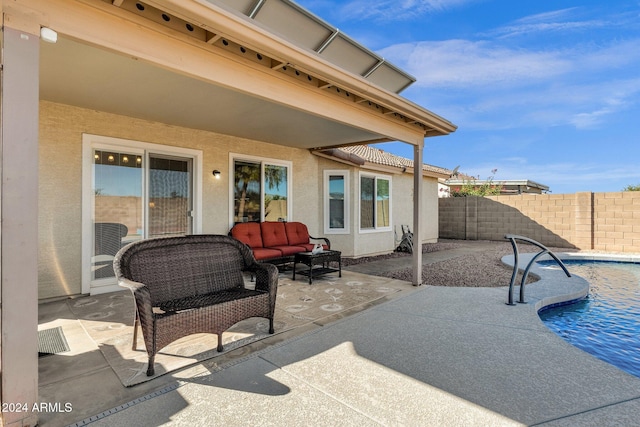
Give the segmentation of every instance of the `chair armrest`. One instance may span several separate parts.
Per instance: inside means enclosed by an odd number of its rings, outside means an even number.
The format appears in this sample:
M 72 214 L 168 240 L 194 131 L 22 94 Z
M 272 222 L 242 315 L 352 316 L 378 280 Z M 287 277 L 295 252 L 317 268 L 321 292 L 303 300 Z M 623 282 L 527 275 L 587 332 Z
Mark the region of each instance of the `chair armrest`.
M 324 240 L 328 249 L 331 249 L 331 245 L 329 239 L 322 237 L 317 237 L 309 236 L 310 239 L 315 240 Z
M 131 289 L 141 321 L 151 321 L 153 318 L 153 309 L 151 301 L 150 289 L 145 284 L 122 278 L 120 278 L 118 282 L 119 286 Z
M 248 266 L 247 270 L 253 273 L 256 278 L 256 284 L 255 289 L 269 292 L 274 298 L 278 281 L 278 269 L 275 265 L 267 263 L 255 263 Z

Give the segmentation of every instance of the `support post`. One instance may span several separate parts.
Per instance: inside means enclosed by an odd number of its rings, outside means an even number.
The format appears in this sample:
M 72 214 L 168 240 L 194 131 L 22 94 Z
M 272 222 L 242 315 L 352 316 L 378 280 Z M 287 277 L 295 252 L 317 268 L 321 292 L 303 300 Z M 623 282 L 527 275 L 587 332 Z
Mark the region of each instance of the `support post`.
M 414 286 L 420 286 L 422 282 L 422 220 L 421 216 L 422 212 L 422 198 L 423 180 L 422 175 L 423 153 L 423 143 L 414 146 L 414 165 L 413 220 L 413 234 L 412 273 L 412 282 Z
M 9 404 L 21 404 L 20 411 L 1 411 L 0 426 L 35 426 L 38 421 L 37 412 L 31 412 L 38 400 L 38 341 L 37 337 L 38 317 L 38 243 L 37 239 L 38 219 L 38 114 L 39 92 L 39 25 L 30 25 L 29 20 L 17 19 L 13 22 L 4 10 L 3 14 L 0 124 L 1 176 L 0 213 L 1 218 L 0 271 L 0 321 L 1 335 L 0 340 L 1 402 Z

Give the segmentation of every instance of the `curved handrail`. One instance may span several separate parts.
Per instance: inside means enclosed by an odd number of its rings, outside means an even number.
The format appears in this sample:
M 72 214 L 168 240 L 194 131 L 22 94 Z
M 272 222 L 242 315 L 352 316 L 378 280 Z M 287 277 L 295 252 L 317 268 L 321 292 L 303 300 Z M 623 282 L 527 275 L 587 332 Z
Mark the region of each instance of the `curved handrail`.
M 524 287 L 531 267 L 536 260 L 541 256 L 548 253 L 558 264 L 569 278 L 571 275 L 562 261 L 552 252 L 545 246 L 534 240 L 523 236 L 508 234 L 504 238 L 509 240 L 512 246 L 514 253 L 514 267 L 509 287 L 509 292 L 507 305 L 515 305 L 513 301 L 513 288 L 517 276 L 518 268 L 518 250 L 516 240 L 520 240 L 538 247 L 542 250 L 530 260 L 524 271 L 520 287 L 520 298 L 519 303 L 525 303 L 524 296 Z

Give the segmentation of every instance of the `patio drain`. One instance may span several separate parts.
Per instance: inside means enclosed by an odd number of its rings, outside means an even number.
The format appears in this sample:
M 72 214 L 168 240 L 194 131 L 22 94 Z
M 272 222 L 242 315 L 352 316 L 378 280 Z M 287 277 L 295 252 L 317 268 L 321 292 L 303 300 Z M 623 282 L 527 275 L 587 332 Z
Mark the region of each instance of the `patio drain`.
M 179 383 L 175 383 L 147 395 L 135 399 L 126 403 L 110 409 L 98 414 L 72 424 L 70 424 L 66 427 L 80 427 L 88 425 L 96 421 L 100 420 L 134 406 L 138 404 L 170 392 L 178 388 L 183 384 Z
M 70 349 L 63 332 L 62 327 L 57 327 L 38 331 L 38 356 L 41 357 L 53 354 L 62 353 L 70 350 Z

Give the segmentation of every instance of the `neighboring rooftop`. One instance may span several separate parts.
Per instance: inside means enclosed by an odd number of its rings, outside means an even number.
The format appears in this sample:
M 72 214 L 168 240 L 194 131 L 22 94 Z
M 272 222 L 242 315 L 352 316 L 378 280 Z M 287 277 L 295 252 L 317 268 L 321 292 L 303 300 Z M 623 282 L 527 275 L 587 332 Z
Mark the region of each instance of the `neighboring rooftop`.
M 368 164 L 391 167 L 399 169 L 403 172 L 409 169 L 413 169 L 414 164 L 413 160 L 393 154 L 378 148 L 372 147 L 369 145 L 357 145 L 317 151 L 313 152 L 326 156 L 332 157 L 353 164 L 360 166 Z M 423 163 L 422 167 L 423 173 L 438 178 L 449 178 L 453 171 L 444 168 Z
M 502 188 L 500 194 L 504 195 L 530 193 L 535 194 L 542 194 L 550 191 L 548 186 L 526 179 L 489 180 L 480 180 L 472 177 L 466 178 L 462 179 L 449 179 L 444 183 L 450 187 L 455 187 L 464 185 L 470 182 L 476 185 L 481 186 L 487 184 L 500 185 Z

